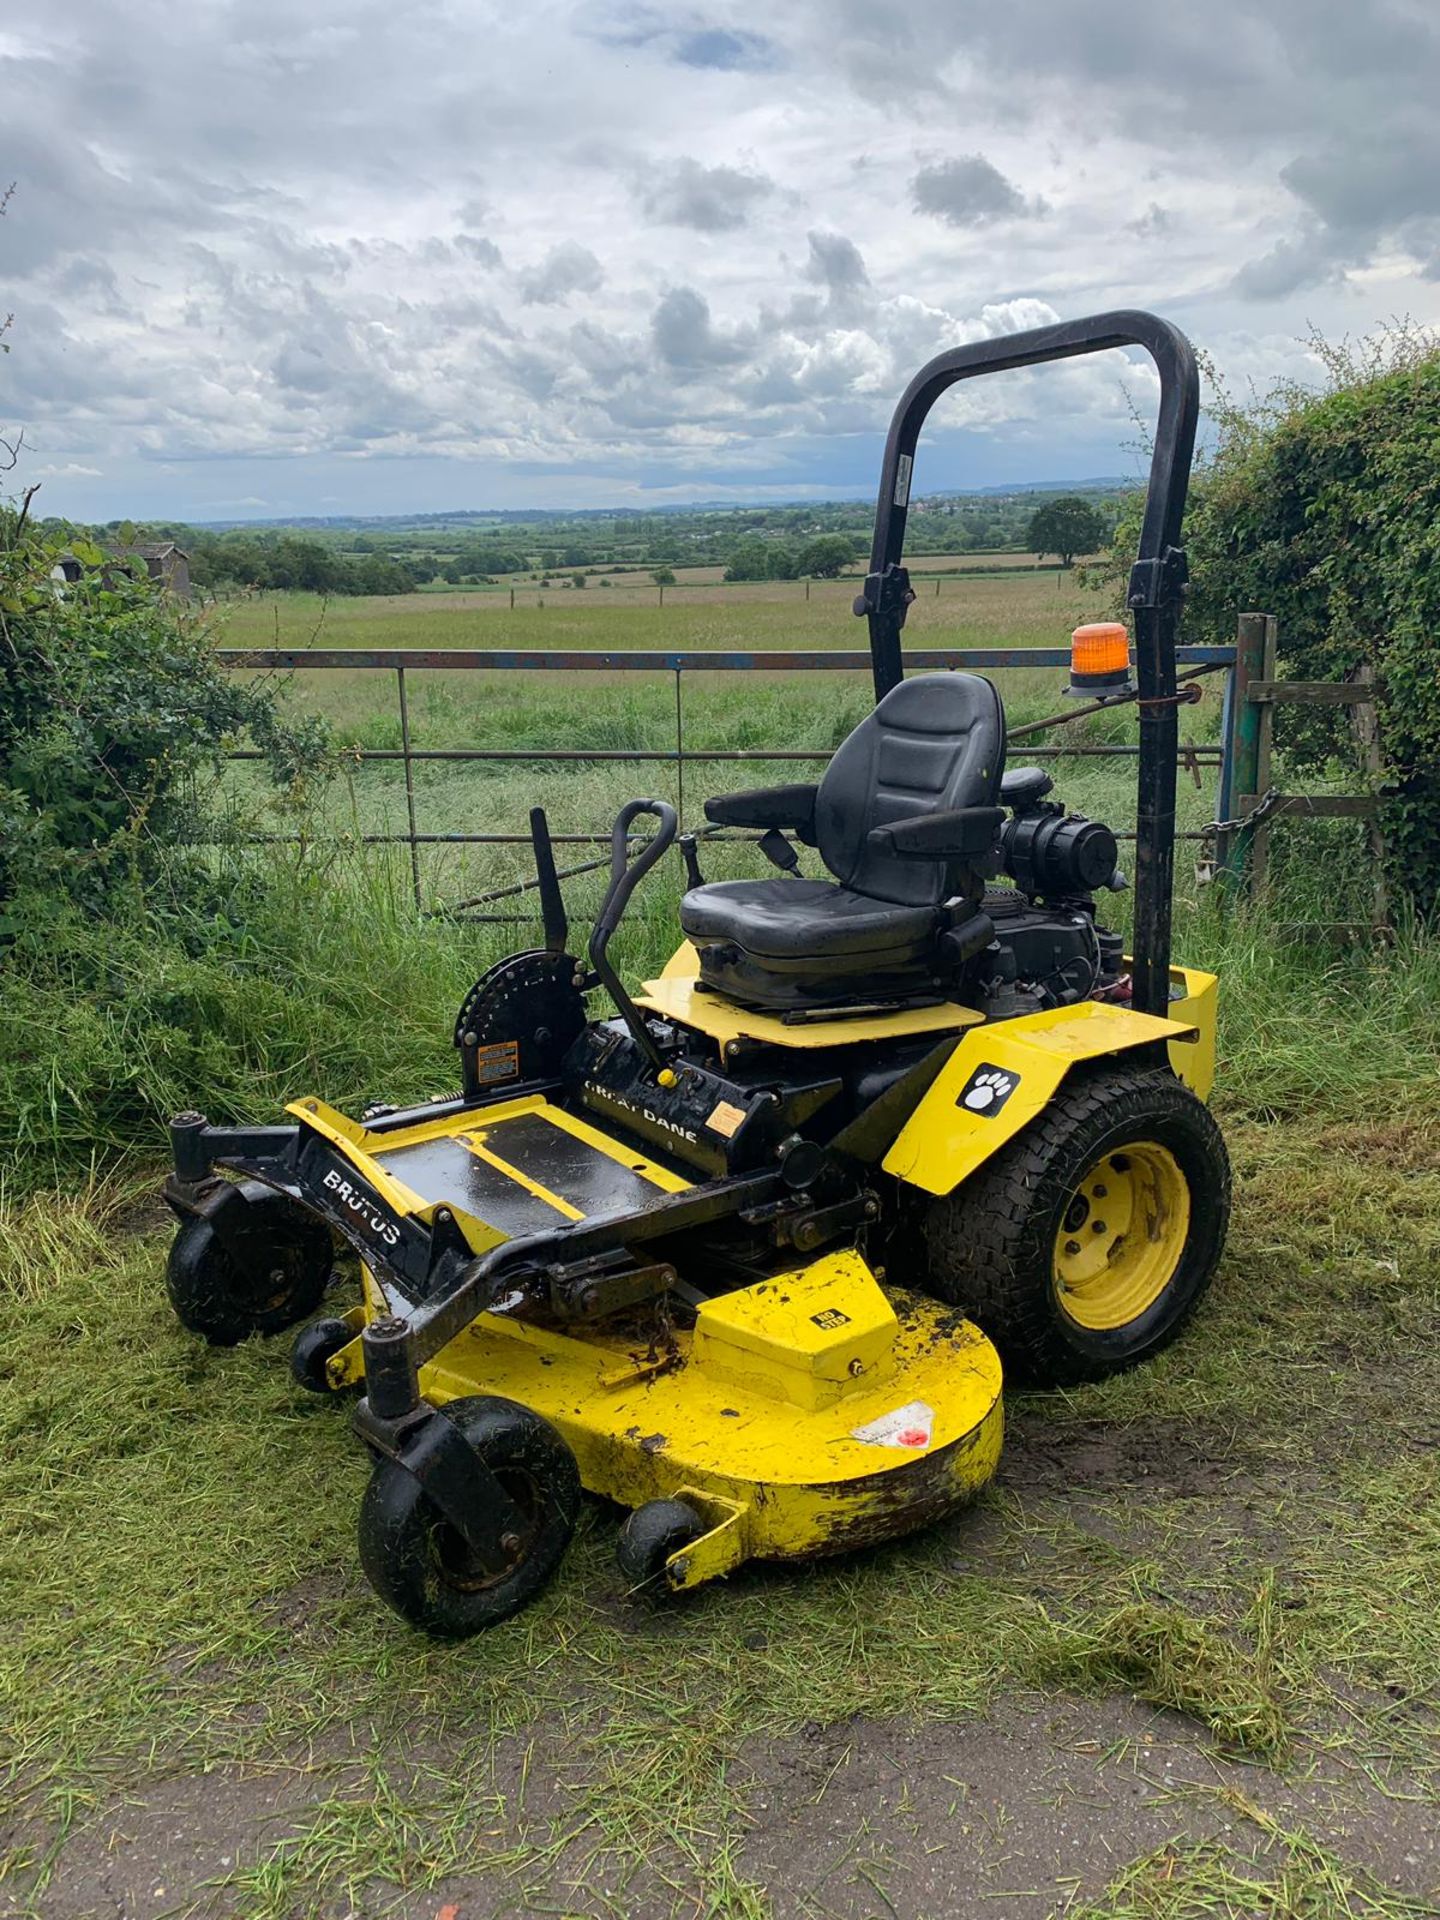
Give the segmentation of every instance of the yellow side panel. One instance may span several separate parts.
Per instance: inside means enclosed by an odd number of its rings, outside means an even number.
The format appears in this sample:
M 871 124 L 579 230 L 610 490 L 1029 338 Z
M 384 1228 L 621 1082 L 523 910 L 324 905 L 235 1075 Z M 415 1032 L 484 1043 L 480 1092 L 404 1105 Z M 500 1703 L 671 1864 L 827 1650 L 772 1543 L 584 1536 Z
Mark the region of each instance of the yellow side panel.
M 1218 981 L 1215 975 L 1191 969 L 1173 968 L 1172 982 L 1184 985 L 1185 997 L 1171 1002 L 1171 1018 L 1191 1023 L 1195 1031 L 1194 1039 L 1177 1038 L 1171 1041 L 1168 1051 L 1172 1068 L 1199 1098 L 1208 1100 L 1215 1080 L 1218 995 Z
M 948 1193 L 1044 1110 L 1071 1066 L 1080 1062 L 1176 1038 L 1195 1029 L 1111 1004 L 1089 1001 L 992 1024 L 966 1033 L 883 1159 L 884 1170 L 936 1195 Z
M 423 1199 L 373 1160 L 367 1150 L 373 1137 L 362 1123 L 353 1121 L 323 1101 L 308 1098 L 288 1104 L 286 1110 L 328 1141 L 364 1173 L 388 1206 L 397 1214 L 427 1217 L 427 1208 Z M 407 1140 L 422 1129 L 414 1129 L 397 1137 Z
M 699 974 L 699 956 L 692 943 L 687 940 L 682 942 L 668 961 L 662 971 L 661 978 L 667 980 L 678 977 L 694 979 Z

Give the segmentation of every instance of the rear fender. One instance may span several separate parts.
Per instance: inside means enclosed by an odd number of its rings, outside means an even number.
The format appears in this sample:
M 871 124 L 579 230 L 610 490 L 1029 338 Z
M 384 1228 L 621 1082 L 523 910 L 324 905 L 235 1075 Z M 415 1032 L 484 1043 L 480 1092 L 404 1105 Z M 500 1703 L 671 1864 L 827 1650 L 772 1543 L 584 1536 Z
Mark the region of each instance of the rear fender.
M 664 979 L 697 977 L 700 971 L 698 952 L 691 942 L 686 939 L 674 952 L 662 970 L 660 977 Z
M 1106 1003 L 1087 1001 L 967 1030 L 883 1159 L 884 1171 L 934 1196 L 948 1194 L 1043 1111 L 1068 1073 L 1081 1063 L 1109 1056 L 1145 1056 L 1166 1065 L 1168 1044 L 1183 1052 L 1199 1037 L 1197 1027 Z

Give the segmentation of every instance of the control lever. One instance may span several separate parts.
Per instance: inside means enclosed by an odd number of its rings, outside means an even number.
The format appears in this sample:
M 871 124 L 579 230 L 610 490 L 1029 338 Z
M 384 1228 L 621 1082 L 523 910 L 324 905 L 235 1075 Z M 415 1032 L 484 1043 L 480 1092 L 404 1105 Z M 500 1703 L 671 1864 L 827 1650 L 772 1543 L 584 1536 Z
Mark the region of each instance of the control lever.
M 694 889 L 706 884 L 698 860 L 698 836 L 692 829 L 680 835 L 679 846 L 685 869 L 687 888 Z
M 545 810 L 541 806 L 531 809 L 530 823 L 546 951 L 557 956 L 564 954 L 568 938 L 568 924 L 555 863 Z
M 674 808 L 662 800 L 636 799 L 623 806 L 612 829 L 610 884 L 594 923 L 588 949 L 591 966 L 612 997 L 640 1051 L 658 1073 L 666 1062 L 644 1019 L 605 956 L 609 940 L 618 927 L 636 887 L 677 838 L 678 819 Z M 658 818 L 658 828 L 633 861 L 629 859 L 628 832 L 635 819 L 648 812 Z

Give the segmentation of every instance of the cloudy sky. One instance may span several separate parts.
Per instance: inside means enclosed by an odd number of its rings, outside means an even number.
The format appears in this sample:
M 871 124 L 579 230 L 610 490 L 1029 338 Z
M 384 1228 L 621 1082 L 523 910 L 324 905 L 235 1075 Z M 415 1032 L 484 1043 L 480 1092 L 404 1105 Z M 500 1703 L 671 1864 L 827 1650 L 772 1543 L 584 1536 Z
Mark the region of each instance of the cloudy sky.
M 162 514 L 194 519 L 498 506 L 641 505 L 693 499 L 791 499 L 869 489 L 888 407 L 921 361 L 954 342 L 1117 305 L 1149 305 L 1180 323 L 1238 384 L 1306 373 L 1305 329 L 1357 335 L 1396 315 L 1440 320 L 1440 9 L 1435 0 L 1208 0 L 1208 5 L 1062 0 L 774 0 L 771 6 L 626 4 L 624 0 L 290 0 L 74 0 L 45 27 L 37 7 L 0 26 L 0 185 L 17 184 L 0 230 L 0 315 L 15 313 L 0 371 L 0 427 L 23 427 L 43 510 L 79 517 Z M 972 385 L 949 399 L 916 476 L 921 489 L 1131 471 L 1129 404 L 1153 397 L 1145 370 L 1112 358 Z

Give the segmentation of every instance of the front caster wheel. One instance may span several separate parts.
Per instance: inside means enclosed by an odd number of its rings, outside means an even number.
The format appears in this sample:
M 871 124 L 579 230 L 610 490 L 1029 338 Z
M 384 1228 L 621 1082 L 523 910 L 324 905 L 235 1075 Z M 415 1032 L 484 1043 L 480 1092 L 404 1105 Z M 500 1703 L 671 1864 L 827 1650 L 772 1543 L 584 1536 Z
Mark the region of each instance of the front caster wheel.
M 292 1348 L 290 1362 L 292 1377 L 308 1391 L 323 1395 L 334 1391 L 326 1371 L 329 1361 L 356 1338 L 355 1331 L 345 1319 L 326 1317 L 304 1328 L 297 1337 Z
M 477 1396 L 450 1402 L 439 1415 L 453 1422 L 487 1469 L 498 1480 L 519 1515 L 519 1526 L 498 1538 L 488 1566 L 405 1468 L 388 1458 L 378 1462 L 361 1504 L 358 1547 L 364 1572 L 381 1598 L 412 1625 L 438 1638 L 464 1639 L 511 1616 L 536 1596 L 555 1572 L 574 1531 L 581 1491 L 576 1461 L 561 1436 L 532 1410 L 499 1397 Z
M 189 1217 L 178 1231 L 169 1256 L 166 1288 L 181 1323 L 216 1346 L 231 1346 L 253 1334 L 274 1335 L 308 1316 L 321 1301 L 332 1270 L 333 1249 L 329 1230 L 286 1196 L 255 1180 L 228 1187 L 216 1208 L 228 1217 L 217 1224 L 215 1215 Z M 243 1235 L 227 1236 L 224 1230 L 237 1213 L 243 1214 Z M 243 1257 L 232 1249 L 244 1247 Z
M 1230 1208 L 1230 1170 L 1223 1139 L 1207 1107 L 1172 1074 L 1162 1069 L 1110 1067 L 1066 1081 L 1038 1118 L 955 1193 L 934 1203 L 923 1221 L 929 1286 L 938 1296 L 964 1308 L 999 1349 L 1008 1376 L 1020 1385 L 1055 1386 L 1102 1378 L 1150 1356 L 1175 1337 L 1204 1295 L 1223 1250 Z
M 707 1530 L 705 1521 L 690 1504 L 680 1499 L 656 1499 L 633 1511 L 622 1525 L 615 1545 L 618 1568 L 632 1591 L 641 1590 L 657 1595 L 666 1592 L 663 1579 L 665 1565 L 671 1556 L 692 1544 Z

